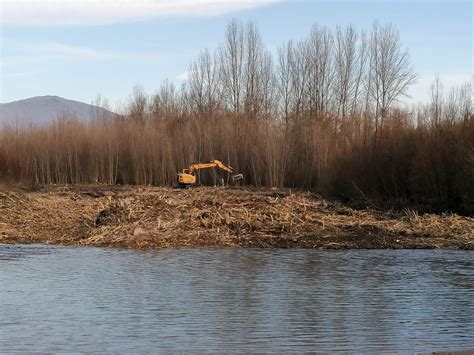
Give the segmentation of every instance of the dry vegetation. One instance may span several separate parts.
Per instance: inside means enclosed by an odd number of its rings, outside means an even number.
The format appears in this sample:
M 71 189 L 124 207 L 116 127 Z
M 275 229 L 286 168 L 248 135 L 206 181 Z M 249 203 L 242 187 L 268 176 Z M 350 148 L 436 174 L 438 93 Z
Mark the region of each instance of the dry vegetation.
M 49 186 L 38 191 L 4 189 L 0 194 L 0 243 L 51 243 L 67 245 L 106 246 L 133 248 L 152 248 L 202 246 L 239 247 L 293 247 L 338 249 L 349 248 L 437 248 L 474 249 L 474 219 L 452 215 L 420 215 L 410 209 L 400 213 L 388 212 L 382 213 L 372 209 L 357 210 L 326 201 L 311 193 L 298 192 L 282 189 L 199 188 L 188 190 L 152 187 Z
M 239 246 L 366 247 L 435 247 L 472 248 L 473 220 L 455 215 L 419 215 L 415 212 L 381 213 L 376 210 L 355 210 L 302 193 L 291 194 L 281 188 L 302 188 L 345 201 L 363 201 L 365 206 L 407 206 L 425 211 L 454 212 L 472 216 L 474 212 L 474 119 L 472 113 L 472 88 L 470 82 L 445 94 L 439 80 L 432 85 L 430 103 L 410 109 L 402 108 L 397 102 L 416 78 L 407 51 L 402 48 L 396 28 L 375 24 L 370 33 L 358 32 L 352 27 L 333 31 L 316 26 L 305 40 L 282 44 L 275 59 L 266 49 L 255 26 L 231 22 L 224 41 L 213 54 L 206 49 L 190 66 L 189 77 L 180 90 L 165 82 L 155 95 L 148 96 L 140 88 L 136 88 L 124 113 L 116 118 L 98 118 L 85 124 L 69 116 L 43 127 L 5 127 L 0 133 L 0 178 L 11 184 L 20 182 L 27 185 L 72 184 L 138 185 L 171 186 L 175 181 L 175 173 L 190 163 L 219 159 L 245 175 L 245 185 L 257 187 L 277 187 L 277 191 L 205 189 L 182 191 L 165 188 L 99 188 L 90 190 L 97 198 L 78 188 L 48 188 L 40 193 L 4 192 L 0 197 L 0 242 L 52 242 L 65 244 L 152 247 L 199 245 Z M 211 176 L 199 176 L 203 184 L 212 183 Z M 106 211 L 97 222 L 99 211 Z

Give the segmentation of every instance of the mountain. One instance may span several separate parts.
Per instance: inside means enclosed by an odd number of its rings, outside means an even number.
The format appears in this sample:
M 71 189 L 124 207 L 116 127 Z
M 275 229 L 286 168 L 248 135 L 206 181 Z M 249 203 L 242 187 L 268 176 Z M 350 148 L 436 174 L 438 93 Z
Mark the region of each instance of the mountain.
M 83 121 L 87 121 L 97 117 L 111 117 L 117 115 L 112 112 L 100 107 L 72 100 L 65 99 L 57 96 L 39 96 L 8 103 L 0 104 L 0 124 L 7 123 L 30 124 L 43 124 L 48 123 L 56 119 L 66 117 L 74 117 Z

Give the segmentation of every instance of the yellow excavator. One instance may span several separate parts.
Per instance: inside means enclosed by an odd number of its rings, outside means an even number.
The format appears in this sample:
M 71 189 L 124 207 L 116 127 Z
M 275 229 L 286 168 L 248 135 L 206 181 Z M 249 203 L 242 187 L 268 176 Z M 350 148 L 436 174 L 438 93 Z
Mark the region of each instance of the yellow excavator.
M 177 182 L 180 187 L 190 187 L 196 185 L 196 171 L 201 169 L 214 168 L 218 168 L 225 172 L 229 174 L 233 172 L 233 168 L 227 166 L 218 160 L 213 160 L 208 163 L 202 163 L 190 164 L 189 168 L 185 169 L 181 172 L 177 173 Z M 233 181 L 244 179 L 242 174 L 238 174 L 231 177 Z

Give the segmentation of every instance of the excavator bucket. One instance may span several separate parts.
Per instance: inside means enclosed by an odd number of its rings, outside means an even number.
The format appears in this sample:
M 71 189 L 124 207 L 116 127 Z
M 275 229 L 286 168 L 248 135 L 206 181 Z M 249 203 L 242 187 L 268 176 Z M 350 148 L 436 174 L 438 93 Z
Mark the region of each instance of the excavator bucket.
M 243 174 L 238 174 L 234 175 L 231 177 L 233 182 L 241 180 L 243 180 L 244 177 Z

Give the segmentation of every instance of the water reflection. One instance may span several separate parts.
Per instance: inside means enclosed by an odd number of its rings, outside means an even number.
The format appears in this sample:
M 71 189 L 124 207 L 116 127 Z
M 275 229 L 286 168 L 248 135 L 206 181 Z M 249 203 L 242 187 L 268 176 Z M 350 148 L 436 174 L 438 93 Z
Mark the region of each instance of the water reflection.
M 5 262 L 9 262 L 26 257 L 26 258 L 37 255 L 46 255 L 52 253 L 57 248 L 48 246 L 28 245 L 16 246 L 18 245 L 10 245 L 0 244 L 0 263 Z
M 284 250 L 221 250 L 177 249 L 146 252 L 95 248 L 59 248 L 39 246 L 0 246 L 0 350 L 4 352 L 33 350 L 41 352 L 72 351 L 143 351 L 150 352 L 174 350 L 189 351 L 273 351 L 334 350 L 355 352 L 380 351 L 430 351 L 474 349 L 474 264 L 472 252 L 432 251 L 342 251 Z

